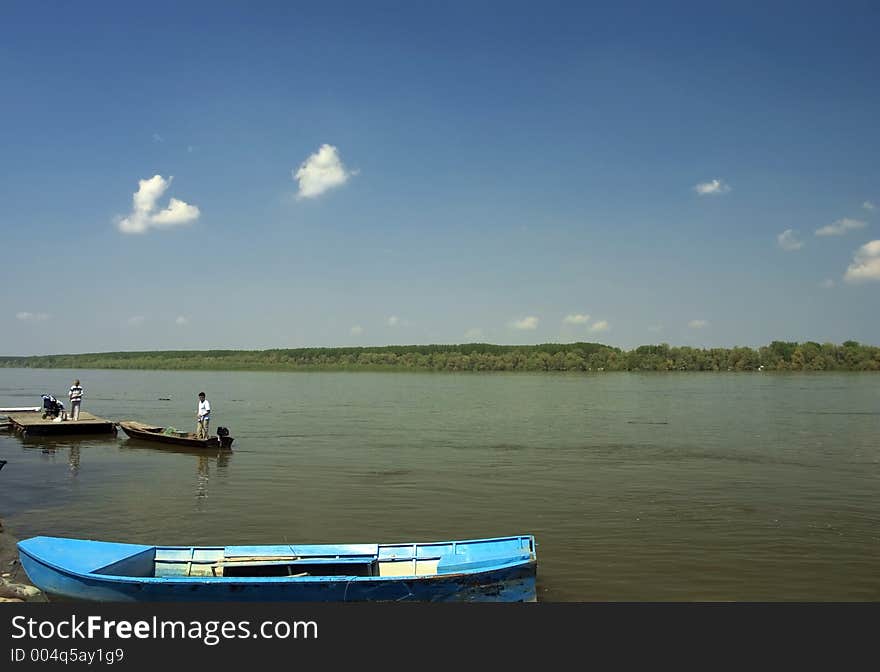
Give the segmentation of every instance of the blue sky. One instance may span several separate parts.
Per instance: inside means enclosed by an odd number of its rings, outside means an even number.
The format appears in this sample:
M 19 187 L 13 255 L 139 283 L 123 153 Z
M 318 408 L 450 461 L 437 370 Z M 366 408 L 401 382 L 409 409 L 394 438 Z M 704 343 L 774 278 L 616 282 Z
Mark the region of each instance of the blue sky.
M 701 346 L 763 345 L 774 339 L 880 343 L 880 93 L 876 44 L 880 10 L 875 3 L 734 3 L 355 3 L 78 3 L 6 2 L 0 29 L 0 188 L 3 261 L 0 270 L 0 355 L 149 349 L 248 348 L 472 342 L 521 343 L 586 340 L 627 347 L 656 342 Z

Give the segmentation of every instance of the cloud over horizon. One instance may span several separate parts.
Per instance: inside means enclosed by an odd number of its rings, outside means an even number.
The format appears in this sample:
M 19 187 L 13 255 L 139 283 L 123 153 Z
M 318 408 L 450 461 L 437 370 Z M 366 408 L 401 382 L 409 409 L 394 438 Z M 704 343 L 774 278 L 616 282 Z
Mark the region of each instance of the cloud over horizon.
M 568 324 L 586 324 L 589 320 L 590 316 L 587 314 L 569 314 L 564 317 L 563 323 Z
M 539 322 L 539 318 L 534 316 L 528 316 L 518 320 L 514 320 L 511 324 L 512 328 L 519 330 L 533 330 L 537 328 Z
M 50 315 L 46 313 L 35 313 L 24 311 L 16 313 L 16 319 L 23 321 L 44 321 L 49 319 Z
M 867 223 L 865 221 L 848 218 L 842 218 L 829 225 L 820 228 L 815 231 L 815 235 L 820 236 L 844 235 L 848 231 L 861 229 L 866 227 Z
M 695 319 L 688 322 L 688 327 L 694 329 L 701 329 L 707 327 L 709 323 L 705 320 L 701 319 Z
M 869 281 L 880 281 L 880 239 L 869 242 L 863 245 L 856 251 L 853 261 L 848 267 L 844 276 L 844 281 L 854 284 Z
M 694 186 L 694 190 L 700 195 L 718 195 L 730 192 L 731 188 L 723 180 L 717 179 L 710 180 L 712 181 L 700 183 Z
M 297 195 L 297 200 L 317 197 L 329 190 L 345 184 L 356 171 L 351 172 L 347 170 L 342 162 L 337 147 L 327 144 L 322 144 L 318 151 L 307 158 L 296 171 L 292 171 L 293 179 L 298 181 L 299 187 Z
M 589 331 L 595 333 L 599 333 L 607 331 L 610 329 L 610 324 L 605 320 L 600 320 L 595 323 L 589 327 Z
M 796 232 L 792 229 L 787 229 L 777 236 L 777 242 L 780 248 L 786 251 L 795 251 L 803 247 L 804 243 L 796 238 Z
M 152 228 L 157 229 L 168 228 L 188 224 L 200 217 L 200 209 L 183 201 L 172 197 L 164 210 L 157 211 L 157 202 L 172 183 L 173 176 L 166 180 L 160 175 L 156 174 L 151 178 L 139 181 L 139 188 L 133 195 L 133 210 L 127 217 L 117 217 L 117 227 L 121 232 L 129 234 L 143 234 Z

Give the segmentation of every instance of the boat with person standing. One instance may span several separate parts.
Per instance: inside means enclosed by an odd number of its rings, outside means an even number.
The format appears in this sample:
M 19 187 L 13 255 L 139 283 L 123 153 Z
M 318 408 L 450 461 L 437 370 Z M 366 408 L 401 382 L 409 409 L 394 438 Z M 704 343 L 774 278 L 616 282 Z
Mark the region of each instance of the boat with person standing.
M 234 440 L 229 434 L 229 430 L 225 427 L 217 427 L 217 435 L 201 438 L 194 433 L 177 430 L 172 427 L 156 426 L 134 421 L 127 420 L 118 422 L 119 427 L 131 438 L 191 448 L 205 448 L 230 449 Z

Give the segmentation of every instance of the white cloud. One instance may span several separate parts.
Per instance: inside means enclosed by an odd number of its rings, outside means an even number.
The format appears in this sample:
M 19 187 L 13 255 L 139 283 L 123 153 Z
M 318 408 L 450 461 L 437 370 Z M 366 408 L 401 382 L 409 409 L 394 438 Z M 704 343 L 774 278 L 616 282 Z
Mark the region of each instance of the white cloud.
M 821 236 L 844 235 L 847 231 L 860 229 L 866 227 L 866 222 L 848 218 L 842 218 L 829 225 L 820 228 L 815 231 L 815 235 Z
M 688 327 L 698 329 L 704 328 L 708 326 L 708 321 L 700 319 L 696 319 L 688 322 Z
M 44 321 L 50 318 L 49 314 L 45 313 L 34 313 L 24 311 L 16 313 L 16 318 L 21 321 Z
M 137 315 L 131 317 L 126 321 L 129 326 L 135 327 L 139 326 L 143 324 L 145 320 L 144 316 Z
M 835 283 L 833 279 L 829 278 L 827 278 L 820 283 L 820 287 L 825 288 L 830 288 L 834 287 Z
M 172 197 L 167 207 L 163 210 L 157 212 L 157 202 L 168 188 L 173 178 L 166 180 L 159 174 L 145 180 L 139 180 L 139 189 L 133 196 L 133 211 L 126 217 L 117 217 L 117 226 L 122 233 L 144 233 L 153 228 L 168 228 L 190 223 L 200 216 L 199 208 Z
M 590 316 L 587 314 L 569 314 L 563 319 L 563 323 L 568 324 L 586 324 L 589 320 Z
M 175 324 L 182 326 L 186 325 L 190 322 L 189 321 L 187 317 L 180 315 L 182 316 L 178 316 L 175 320 Z
M 880 239 L 869 242 L 861 246 L 854 256 L 854 259 L 847 269 L 844 278 L 847 282 L 856 283 L 875 280 L 880 282 Z
M 364 330 L 363 329 L 360 325 L 356 325 L 351 327 L 350 331 L 351 335 L 355 335 L 356 336 L 362 334 Z
M 590 326 L 589 330 L 595 333 L 604 332 L 610 329 L 610 324 L 605 320 L 601 320 Z
M 659 332 L 663 330 L 663 326 L 661 325 L 652 325 L 648 327 L 648 331 L 653 332 Z
M 715 195 L 727 193 L 731 190 L 730 186 L 719 179 L 713 179 L 713 180 L 695 185 L 694 190 L 700 195 Z
M 483 330 L 480 328 L 471 328 L 466 331 L 464 335 L 465 339 L 479 339 L 483 338 Z
M 400 318 L 397 316 L 390 316 L 387 321 L 388 326 L 395 327 L 393 326 L 398 326 L 401 322 Z
M 153 133 L 152 138 L 153 142 L 156 143 L 160 143 L 164 142 L 164 138 L 158 133 Z
M 514 329 L 521 330 L 533 330 L 537 328 L 539 322 L 539 318 L 534 316 L 529 316 L 512 322 L 511 325 Z
M 777 240 L 779 247 L 786 251 L 794 251 L 803 247 L 804 243 L 798 240 L 797 240 L 795 231 L 791 229 L 786 229 L 785 231 L 777 236 Z
M 188 145 L 187 148 L 187 153 L 191 153 L 194 151 L 194 147 L 192 145 Z
M 337 147 L 327 144 L 323 144 L 316 153 L 309 156 L 296 171 L 292 171 L 293 179 L 297 180 L 299 184 L 297 199 L 314 198 L 331 189 L 345 184 L 354 173 L 347 171 L 340 158 Z
M 874 211 L 876 209 L 876 205 L 873 202 L 869 201 L 865 201 L 862 205 L 863 209 L 870 211 Z

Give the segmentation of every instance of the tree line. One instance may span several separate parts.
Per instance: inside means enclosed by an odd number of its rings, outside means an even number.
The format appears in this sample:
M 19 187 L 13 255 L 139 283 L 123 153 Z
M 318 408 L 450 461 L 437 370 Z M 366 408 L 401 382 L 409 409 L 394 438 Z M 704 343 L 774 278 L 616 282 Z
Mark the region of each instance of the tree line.
M 592 372 L 615 371 L 880 371 L 880 348 L 848 340 L 839 346 L 831 343 L 775 341 L 757 349 L 745 347 L 703 349 L 665 345 L 643 345 L 628 351 L 598 343 L 545 344 L 526 346 L 477 343 L 453 345 L 430 345 L 252 350 L 164 351 L 120 352 L 13 357 L 0 357 L 0 367 L 35 368 L 195 370 L 412 370 L 435 371 L 569 371 Z

